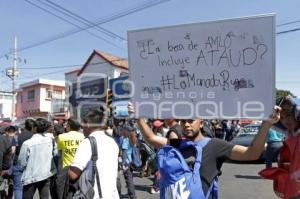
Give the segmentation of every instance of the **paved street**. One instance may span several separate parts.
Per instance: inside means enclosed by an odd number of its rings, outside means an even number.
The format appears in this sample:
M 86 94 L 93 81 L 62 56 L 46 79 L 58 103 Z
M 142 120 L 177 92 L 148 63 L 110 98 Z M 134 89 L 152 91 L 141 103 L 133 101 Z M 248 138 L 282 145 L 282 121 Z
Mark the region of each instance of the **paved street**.
M 264 164 L 257 164 L 259 163 L 251 164 L 225 163 L 223 166 L 223 174 L 220 178 L 219 198 L 224 199 L 237 199 L 241 198 L 246 199 L 272 199 L 277 198 L 274 194 L 272 190 L 272 183 L 273 182 L 261 179 L 257 174 L 263 167 L 264 169 Z M 153 195 L 149 193 L 151 183 L 153 182 L 147 178 L 142 178 L 136 177 L 135 180 L 138 199 L 157 199 L 160 197 L 157 194 Z M 122 194 L 127 193 L 126 189 L 123 185 L 122 190 Z
M 247 199 L 273 199 L 277 198 L 274 193 L 272 187 L 272 182 L 268 180 L 261 179 L 258 175 L 259 171 L 264 168 L 265 164 L 245 164 L 227 163 L 223 165 L 223 174 L 220 179 L 220 187 L 219 191 L 220 197 L 218 198 L 231 199 L 236 199 L 240 198 Z
M 272 182 L 270 181 L 261 179 L 257 174 L 263 167 L 264 169 L 264 164 L 254 163 L 242 163 L 225 163 L 223 166 L 223 173 L 220 179 L 219 198 L 224 199 L 241 199 L 239 198 L 248 199 L 273 199 L 277 198 L 274 194 L 272 188 Z M 138 199 L 158 199 L 159 195 L 157 194 L 153 195 L 149 193 L 150 187 L 152 183 L 151 178 L 144 178 L 134 177 L 135 184 Z M 127 192 L 124 182 L 123 178 L 121 178 L 122 182 L 122 195 L 125 196 Z M 36 199 L 40 198 L 37 195 L 35 198 Z M 126 196 L 122 198 L 127 198 Z

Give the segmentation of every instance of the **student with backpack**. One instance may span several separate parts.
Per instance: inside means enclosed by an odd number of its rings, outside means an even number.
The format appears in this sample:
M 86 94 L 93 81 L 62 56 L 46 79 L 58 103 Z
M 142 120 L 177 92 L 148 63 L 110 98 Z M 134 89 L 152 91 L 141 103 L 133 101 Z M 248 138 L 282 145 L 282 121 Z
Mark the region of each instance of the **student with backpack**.
M 200 130 L 203 124 L 202 119 L 197 119 L 181 120 L 181 124 L 183 128 L 183 134 L 186 139 L 184 140 L 169 140 L 166 138 L 154 135 L 151 129 L 144 120 L 143 118 L 138 118 L 138 125 L 146 140 L 156 148 L 161 148 L 158 154 L 158 164 L 161 176 L 160 191 L 160 198 L 164 199 L 181 197 L 182 198 L 197 199 L 206 198 L 213 199 L 217 198 L 217 179 L 223 162 L 227 159 L 244 161 L 249 160 L 254 160 L 258 159 L 263 150 L 268 130 L 272 125 L 278 121 L 279 117 L 279 107 L 275 107 L 272 115 L 272 119 L 263 122 L 260 131 L 255 138 L 251 146 L 247 147 L 232 144 L 222 140 L 213 138 L 204 138 Z M 129 113 L 134 113 L 134 106 L 129 102 L 128 109 Z
M 97 160 L 95 161 L 92 160 L 92 147 L 91 143 L 89 139 L 84 139 L 80 144 L 76 151 L 75 156 L 71 165 L 69 171 L 68 175 L 71 181 L 80 180 L 80 176 L 84 173 L 88 173 L 90 177 L 89 181 L 93 183 L 93 190 L 94 192 L 93 197 L 82 197 L 80 198 L 97 199 L 99 198 L 104 199 L 119 199 L 119 195 L 117 189 L 118 160 L 119 148 L 113 137 L 112 137 L 105 132 L 106 128 L 106 117 L 104 111 L 96 110 L 91 110 L 83 119 L 83 130 L 85 137 L 91 137 L 95 138 L 97 146 Z M 90 175 L 94 173 L 96 175 Z M 81 191 L 87 191 L 86 189 Z

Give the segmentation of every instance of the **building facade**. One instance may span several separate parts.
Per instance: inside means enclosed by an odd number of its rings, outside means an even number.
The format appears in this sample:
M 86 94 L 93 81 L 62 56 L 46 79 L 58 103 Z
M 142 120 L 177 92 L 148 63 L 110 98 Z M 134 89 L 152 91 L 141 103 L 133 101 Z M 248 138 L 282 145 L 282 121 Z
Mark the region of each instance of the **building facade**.
M 12 98 L 13 96 L 11 92 L 1 91 L 0 92 L 0 120 L 7 119 L 11 119 L 12 115 Z
M 17 92 L 17 96 L 16 117 L 19 119 L 23 119 L 27 117 L 44 117 L 50 119 L 63 119 L 67 118 L 67 112 L 64 107 L 65 101 L 65 82 L 61 81 L 41 79 L 38 79 L 27 83 L 21 84 Z M 55 118 L 59 116 L 61 118 Z
M 106 88 L 108 88 L 108 83 L 110 78 L 116 78 L 123 75 L 128 75 L 128 62 L 126 59 L 111 55 L 107 53 L 99 51 L 94 50 L 89 57 L 85 63 L 81 68 L 65 73 L 66 91 L 66 99 L 69 103 L 68 108 L 71 117 L 77 117 L 79 107 L 87 102 L 91 102 L 92 105 L 94 101 L 103 101 L 103 99 L 106 95 Z M 85 98 L 86 95 L 89 98 Z M 95 96 L 95 98 L 92 97 Z M 96 97 L 99 96 L 99 98 Z

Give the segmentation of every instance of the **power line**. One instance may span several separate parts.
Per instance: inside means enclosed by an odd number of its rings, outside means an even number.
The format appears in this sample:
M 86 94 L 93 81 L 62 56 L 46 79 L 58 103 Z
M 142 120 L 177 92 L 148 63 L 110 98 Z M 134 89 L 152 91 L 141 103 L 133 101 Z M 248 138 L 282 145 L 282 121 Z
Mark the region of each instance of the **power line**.
M 74 67 L 79 65 L 75 64 L 74 65 L 70 65 L 56 66 L 40 67 L 18 67 L 18 69 L 23 70 L 42 70 L 46 69 L 61 68 L 69 68 Z
M 66 19 L 61 17 L 62 16 L 59 16 L 52 12 L 36 4 L 28 0 L 23 0 L 30 4 L 42 10 L 47 13 L 52 15 L 70 24 L 80 29 L 80 30 L 84 30 L 85 31 L 91 35 L 110 44 L 116 47 L 122 49 L 119 46 L 104 38 L 97 35 L 82 27 Z
M 74 20 L 81 21 L 81 23 L 83 23 L 87 25 L 95 25 L 94 29 L 95 28 L 99 31 L 104 33 L 113 38 L 117 38 L 121 40 L 125 40 L 125 41 L 127 40 L 123 37 L 114 33 L 113 32 L 106 29 L 100 26 L 99 26 L 91 21 L 90 21 L 83 17 L 61 6 L 49 0 L 46 0 L 47 2 L 51 4 L 57 8 L 61 9 L 59 10 L 56 9 L 56 10 L 62 13 L 64 13 L 68 16 L 74 19 Z M 40 1 L 41 3 L 41 0 L 37 0 Z
M 288 22 L 276 25 L 278 26 L 276 27 L 280 27 L 292 24 L 297 23 L 299 23 L 300 21 L 300 20 L 296 20 L 294 21 Z
M 296 84 L 300 83 L 300 81 L 298 80 L 294 80 L 296 81 L 277 81 L 276 83 L 290 84 Z
M 50 1 L 46 1 L 50 3 L 47 3 L 41 0 L 35 0 L 46 6 L 58 12 L 63 15 L 73 19 L 74 20 L 83 24 L 87 27 L 88 26 L 92 24 L 93 26 L 93 22 L 91 22 L 84 18 L 62 7 L 61 6 Z M 105 34 L 110 37 L 115 38 L 113 39 L 117 38 L 121 40 L 125 40 L 124 38 L 110 31 L 99 26 L 94 27 L 100 32 Z M 29 0 L 24 0 L 27 1 Z M 74 25 L 73 23 L 72 25 Z M 78 27 L 77 25 L 76 27 Z
M 58 70 L 50 72 L 36 74 L 31 76 L 23 76 L 23 78 L 19 78 L 18 80 L 27 79 L 34 77 L 35 77 L 39 76 L 37 77 L 48 75 L 59 73 L 64 72 L 67 70 L 65 69 L 61 70 Z
M 18 67 L 18 69 L 22 69 L 24 70 L 28 69 L 33 70 L 41 70 L 45 69 L 62 68 L 67 68 L 79 66 L 81 66 L 84 64 L 74 64 L 72 65 L 66 65 L 54 66 L 38 67 Z M 100 62 L 91 63 L 88 65 L 95 65 L 106 64 L 109 62 L 107 61 L 102 61 Z M 110 62 L 114 63 L 115 62 L 127 60 L 128 59 L 123 58 L 119 58 L 119 59 L 110 60 Z
M 276 33 L 277 35 L 284 34 L 292 32 L 295 32 L 300 30 L 300 28 L 294 28 L 296 29 L 292 29 L 284 31 L 278 32 Z
M 117 19 L 131 14 L 154 6 L 165 2 L 172 1 L 170 0 L 156 0 L 145 3 L 144 3 L 128 9 L 117 13 L 107 17 L 99 20 L 93 25 L 87 27 L 83 29 L 73 29 L 66 32 L 61 33 L 45 40 L 37 42 L 33 44 L 23 47 L 19 48 L 18 51 L 19 52 L 32 48 L 46 44 L 72 35 L 87 29 L 93 28 L 96 25 L 100 25 Z M 12 51 L 8 51 L 10 52 L 5 53 L 0 56 L 0 59 L 6 56 L 7 55 L 12 53 Z
M 57 73 L 66 72 L 67 69 L 63 69 L 63 70 L 52 71 L 52 72 L 41 73 L 29 76 L 23 76 L 22 78 L 18 78 L 18 80 L 30 79 L 34 77 L 39 77 L 47 75 L 55 74 Z M 56 66 L 45 67 L 41 68 L 41 67 L 21 68 L 17 68 L 20 69 L 31 69 L 29 70 L 36 69 L 45 69 L 62 68 L 67 68 L 72 66 L 73 67 L 82 65 L 84 64 L 76 64 L 72 65 Z M 105 61 L 101 61 L 101 62 L 90 63 L 89 65 L 107 64 L 109 62 Z M 123 58 L 119 58 L 121 59 L 116 59 L 109 61 L 113 63 L 114 62 L 126 60 L 128 59 Z M 1 80 L 0 84 L 7 82 L 6 80 L 2 81 Z M 3 70 L 2 73 L 4 72 Z
M 31 76 L 24 76 L 20 78 L 18 78 L 18 80 L 31 79 L 33 77 L 38 77 L 36 76 L 40 77 L 42 76 L 54 74 L 63 72 L 67 69 L 62 69 L 64 70 L 60 70 L 51 72 L 36 74 Z M 2 85 L 4 83 L 8 81 L 6 80 L 2 81 L 1 82 Z

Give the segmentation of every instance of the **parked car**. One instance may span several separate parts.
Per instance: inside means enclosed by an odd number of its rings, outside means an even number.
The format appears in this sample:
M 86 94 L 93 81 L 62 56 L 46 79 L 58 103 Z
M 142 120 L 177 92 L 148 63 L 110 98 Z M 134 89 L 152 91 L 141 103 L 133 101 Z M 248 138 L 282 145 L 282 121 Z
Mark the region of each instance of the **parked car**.
M 233 139 L 231 142 L 234 144 L 245 146 L 247 147 L 250 146 L 255 136 L 258 132 L 260 128 L 261 125 L 259 124 L 248 124 L 240 129 L 238 133 Z M 266 143 L 265 145 L 265 149 L 260 158 L 262 160 L 264 160 L 266 148 Z

